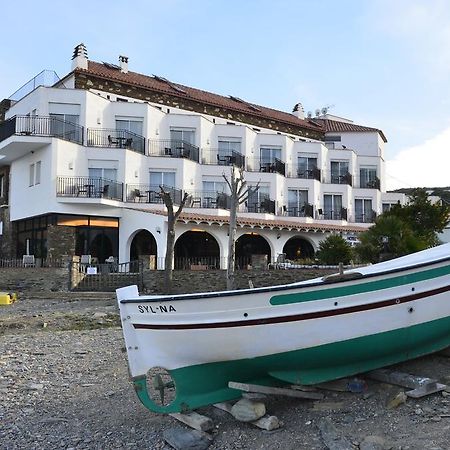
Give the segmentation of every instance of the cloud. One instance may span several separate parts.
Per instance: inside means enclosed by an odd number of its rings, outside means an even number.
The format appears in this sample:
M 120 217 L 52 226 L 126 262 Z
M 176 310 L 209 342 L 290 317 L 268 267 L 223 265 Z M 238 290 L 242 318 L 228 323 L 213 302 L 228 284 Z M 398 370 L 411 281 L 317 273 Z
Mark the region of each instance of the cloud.
M 386 164 L 386 181 L 388 190 L 407 187 L 427 187 L 450 186 L 450 176 L 449 172 L 450 164 L 450 125 L 437 135 L 420 144 L 401 150 L 392 160 L 388 160 Z

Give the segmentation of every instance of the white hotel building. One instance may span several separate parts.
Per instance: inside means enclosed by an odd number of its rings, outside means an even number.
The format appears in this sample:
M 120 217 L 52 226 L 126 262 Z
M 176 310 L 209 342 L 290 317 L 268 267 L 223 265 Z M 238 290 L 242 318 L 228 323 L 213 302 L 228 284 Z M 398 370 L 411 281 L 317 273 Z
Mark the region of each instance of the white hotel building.
M 120 56 L 118 65 L 89 61 L 85 47 L 79 44 L 75 49 L 70 73 L 54 84 L 34 82 L 32 88 L 19 91 L 12 99 L 3 101 L 4 120 L 0 125 L 0 184 L 3 257 L 20 257 L 28 252 L 42 258 L 89 254 L 102 262 L 111 255 L 124 262 L 146 255 L 155 255 L 160 268 L 166 249 L 167 216 L 158 194 L 160 184 L 170 188 L 177 204 L 185 191 L 191 196 L 177 224 L 175 254 L 177 267 L 208 261 L 209 265 L 224 268 L 226 263 L 229 194 L 223 176 L 229 174 L 232 164 L 242 167 L 249 186 L 259 183 L 260 189 L 242 205 L 238 216 L 237 257 L 244 260 L 255 254 L 266 254 L 270 262 L 283 252 L 290 259 L 311 257 L 322 239 L 331 233 L 353 236 L 366 229 L 383 210 L 398 201 L 404 202 L 403 196 L 385 192 L 384 134 L 381 130 L 355 124 L 351 121 L 330 115 L 306 119 L 299 103 L 290 114 L 253 104 L 232 96 L 226 97 L 177 84 L 158 76 L 146 76 L 128 70 L 128 58 Z

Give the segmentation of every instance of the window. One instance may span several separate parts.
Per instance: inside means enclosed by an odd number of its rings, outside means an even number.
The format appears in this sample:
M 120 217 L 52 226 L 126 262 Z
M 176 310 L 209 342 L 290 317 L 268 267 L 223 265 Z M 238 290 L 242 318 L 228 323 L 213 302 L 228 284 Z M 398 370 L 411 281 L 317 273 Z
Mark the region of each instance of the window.
M 268 202 L 270 202 L 270 185 L 260 185 L 258 191 L 250 193 L 247 200 L 247 204 L 248 212 L 265 212 L 267 208 L 261 207 Z M 255 185 L 248 185 L 252 188 L 255 188 Z
M 260 152 L 261 164 L 270 164 L 275 162 L 275 159 L 281 160 L 281 147 L 260 147 Z
M 116 181 L 117 179 L 117 169 L 113 168 L 89 168 L 89 178 L 93 178 L 97 179 L 101 178 L 106 179 L 112 181 Z
M 377 182 L 377 174 L 376 167 L 369 167 L 363 168 L 364 167 L 360 168 L 360 187 L 363 188 L 376 188 L 378 183 Z
M 143 134 L 143 118 L 138 118 L 116 117 L 116 130 L 121 130 L 126 131 L 142 136 Z
M 30 165 L 29 170 L 29 185 L 30 187 L 34 185 L 34 177 L 35 169 L 35 165 L 34 163 Z
M 349 165 L 348 161 L 332 161 L 331 164 L 331 183 L 338 184 L 347 184 L 346 177 L 348 176 L 349 172 Z
M 237 138 L 221 138 L 219 137 L 218 143 L 219 155 L 230 155 L 232 151 L 239 153 L 241 153 L 241 140 Z
M 41 180 L 41 161 L 39 161 L 35 163 L 35 185 L 40 184 Z
M 314 178 L 314 175 L 317 170 L 317 156 L 312 157 L 306 156 L 298 156 L 298 162 L 297 175 L 299 178 L 312 179 Z
M 339 220 L 342 218 L 342 195 L 329 194 L 324 196 L 324 212 L 323 210 L 324 219 Z
M 150 185 L 153 187 L 158 187 L 158 192 L 159 190 L 159 186 L 174 187 L 175 187 L 175 172 L 162 172 L 150 171 Z
M 203 190 L 205 191 L 217 193 L 222 193 L 226 192 L 227 188 L 226 182 L 218 181 L 203 181 Z
M 174 129 L 171 129 L 170 132 L 171 140 L 176 141 L 181 141 L 194 145 L 195 141 L 195 130 L 190 128 L 178 128 Z
M 355 222 L 368 223 L 373 222 L 374 218 L 374 213 L 372 209 L 372 199 L 355 199 Z
M 79 132 L 78 128 L 79 120 L 79 115 L 67 114 L 54 113 L 50 113 L 50 117 L 52 118 L 50 126 L 51 130 L 51 135 L 59 137 L 69 140 L 75 140 L 79 139 Z
M 288 216 L 301 217 L 305 216 L 306 208 L 308 201 L 308 190 L 300 190 L 288 189 L 288 201 L 287 212 Z

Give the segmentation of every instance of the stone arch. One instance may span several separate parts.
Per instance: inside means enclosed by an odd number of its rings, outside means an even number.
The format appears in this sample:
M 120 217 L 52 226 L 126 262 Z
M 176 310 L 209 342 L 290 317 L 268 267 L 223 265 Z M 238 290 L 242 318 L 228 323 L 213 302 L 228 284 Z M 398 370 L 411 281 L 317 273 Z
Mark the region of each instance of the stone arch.
M 283 253 L 285 253 L 287 259 L 292 260 L 306 259 L 313 258 L 315 253 L 314 246 L 305 238 L 301 236 L 293 236 L 286 242 L 283 248 Z
M 208 268 L 220 268 L 220 246 L 218 240 L 210 233 L 203 230 L 189 230 L 179 236 L 175 243 L 174 255 L 175 263 L 175 269 L 189 269 L 193 266 L 208 266 Z
M 270 243 L 263 235 L 253 232 L 243 234 L 237 239 L 235 244 L 236 262 L 236 266 L 240 269 L 252 264 L 252 255 L 267 255 L 267 263 L 271 263 L 271 256 L 272 252 Z
M 157 243 L 155 238 L 152 233 L 145 229 L 142 229 L 135 232 L 131 238 L 130 247 L 130 260 L 138 260 L 140 257 L 145 256 L 153 255 L 157 258 Z

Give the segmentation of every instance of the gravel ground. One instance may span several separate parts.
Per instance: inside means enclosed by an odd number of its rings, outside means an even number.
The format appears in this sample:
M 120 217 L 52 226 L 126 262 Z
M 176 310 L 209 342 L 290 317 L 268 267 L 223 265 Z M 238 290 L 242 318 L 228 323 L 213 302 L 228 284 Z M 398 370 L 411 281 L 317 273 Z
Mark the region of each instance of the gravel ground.
M 63 298 L 45 298 L 44 293 L 42 298 L 23 298 L 13 305 L 0 307 L 0 449 L 169 449 L 162 436 L 164 430 L 181 426 L 172 418 L 151 413 L 140 404 L 128 378 L 127 363 L 114 300 L 104 296 L 99 300 L 77 298 L 68 294 Z M 273 397 L 265 400 L 268 413 L 276 416 L 285 423 L 281 430 L 267 433 L 248 424 L 238 422 L 225 412 L 209 407 L 198 411 L 212 418 L 216 427 L 213 433 L 212 449 L 327 449 L 317 425 L 325 418 L 331 419 L 339 431 L 357 448 L 368 435 L 381 437 L 385 448 L 399 449 L 450 449 L 450 398 L 446 392 L 415 400 L 411 399 L 392 410 L 385 405 L 402 389 L 368 380 L 368 391 L 361 394 L 325 391 L 325 399 L 317 401 Z M 400 365 L 399 369 L 415 374 L 437 378 L 442 382 L 450 383 L 450 358 L 440 355 L 433 355 Z

